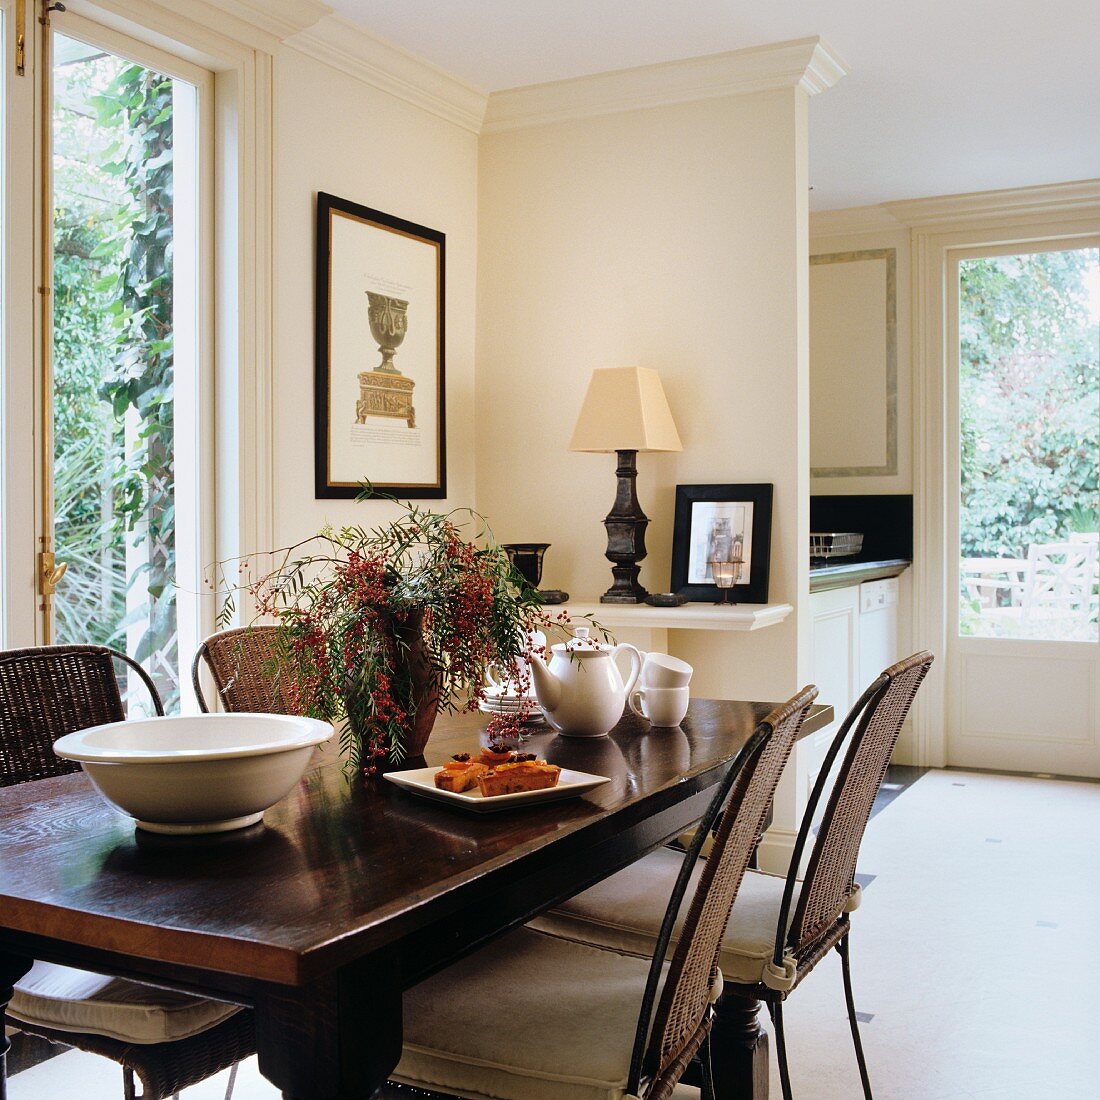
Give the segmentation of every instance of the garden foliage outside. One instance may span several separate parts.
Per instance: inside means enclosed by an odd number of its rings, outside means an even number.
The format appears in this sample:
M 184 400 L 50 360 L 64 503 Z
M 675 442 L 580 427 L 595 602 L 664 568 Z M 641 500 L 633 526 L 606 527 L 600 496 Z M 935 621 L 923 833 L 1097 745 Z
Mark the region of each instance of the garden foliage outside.
M 127 650 L 149 669 L 170 710 L 178 708 L 179 686 L 176 622 L 173 435 L 172 250 L 172 83 L 169 78 L 59 36 L 55 72 L 54 147 L 54 418 L 55 528 L 57 557 L 70 564 L 56 599 L 57 642 L 104 644 Z
M 1030 545 L 1057 543 L 1097 532 L 1100 486 L 1100 250 L 1093 248 L 965 260 L 960 265 L 960 358 L 961 464 L 960 549 L 962 558 L 1025 559 Z M 979 607 L 970 606 L 963 591 L 963 633 L 985 633 L 974 626 Z M 1004 605 L 1011 598 L 1006 590 L 997 601 Z

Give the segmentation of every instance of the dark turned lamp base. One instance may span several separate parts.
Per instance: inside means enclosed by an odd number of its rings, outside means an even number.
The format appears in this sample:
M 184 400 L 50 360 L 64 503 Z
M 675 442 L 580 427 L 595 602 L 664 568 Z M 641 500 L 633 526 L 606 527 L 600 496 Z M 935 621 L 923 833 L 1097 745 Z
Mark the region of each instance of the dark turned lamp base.
M 605 556 L 612 562 L 613 584 L 600 598 L 600 603 L 619 604 L 636 604 L 644 602 L 648 592 L 638 581 L 640 568 L 637 563 L 646 557 L 645 534 L 649 521 L 640 506 L 636 491 L 636 450 L 618 450 L 617 455 L 617 489 L 614 505 L 603 522 L 609 538 Z

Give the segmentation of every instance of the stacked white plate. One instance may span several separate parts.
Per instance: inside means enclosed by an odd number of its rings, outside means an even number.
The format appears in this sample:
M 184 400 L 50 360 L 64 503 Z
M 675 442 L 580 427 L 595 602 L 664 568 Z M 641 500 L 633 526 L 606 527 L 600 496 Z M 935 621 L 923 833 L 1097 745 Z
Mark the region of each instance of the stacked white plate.
M 517 715 L 526 701 L 526 712 L 525 720 L 528 724 L 544 721 L 543 711 L 533 696 L 521 696 L 514 693 L 496 691 L 490 688 L 479 704 L 479 710 L 484 713 L 497 716 Z

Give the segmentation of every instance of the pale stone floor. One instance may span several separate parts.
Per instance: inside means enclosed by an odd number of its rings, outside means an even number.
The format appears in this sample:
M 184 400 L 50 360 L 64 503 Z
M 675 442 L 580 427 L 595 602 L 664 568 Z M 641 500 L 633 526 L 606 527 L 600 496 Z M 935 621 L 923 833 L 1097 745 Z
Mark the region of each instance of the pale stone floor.
M 865 888 L 863 907 L 853 916 L 852 955 L 858 1009 L 870 1018 L 861 1026 L 877 1100 L 1094 1100 L 1100 1093 L 1100 1044 L 1095 1037 L 1100 1008 L 1100 784 L 948 771 L 931 771 L 894 799 L 870 823 L 860 860 L 861 874 L 875 877 Z M 801 1100 L 858 1100 L 861 1094 L 846 1020 L 838 959 L 834 955 L 824 962 L 789 1001 L 785 1015 L 795 1095 Z M 9 1100 L 121 1100 L 120 1070 L 104 1060 L 70 1051 L 14 1077 L 9 1084 Z M 258 1075 L 254 1060 L 241 1068 L 235 1100 L 277 1100 L 277 1092 Z M 225 1074 L 184 1093 L 184 1100 L 222 1100 Z M 537 1021 L 527 1021 L 525 1034 L 537 1036 Z M 780 1096 L 773 1060 L 773 1097 Z

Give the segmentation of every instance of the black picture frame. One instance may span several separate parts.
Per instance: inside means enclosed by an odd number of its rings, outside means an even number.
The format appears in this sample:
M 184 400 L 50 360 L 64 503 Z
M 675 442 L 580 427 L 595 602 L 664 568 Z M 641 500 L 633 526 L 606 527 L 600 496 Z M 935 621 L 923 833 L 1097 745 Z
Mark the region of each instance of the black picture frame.
M 748 569 L 744 578 L 728 590 L 730 601 L 738 603 L 767 603 L 770 567 L 771 529 L 773 484 L 750 484 L 677 485 L 676 490 L 671 585 L 673 590 L 694 602 L 718 602 L 723 592 L 714 583 L 700 582 L 701 556 L 700 549 L 704 531 L 709 532 L 707 538 L 719 537 L 715 530 L 716 523 L 727 523 L 732 538 L 740 533 L 744 538 Z M 737 505 L 752 506 L 741 513 L 737 512 Z M 741 528 L 736 527 L 738 515 L 744 517 Z
M 447 496 L 446 461 L 445 287 L 445 233 L 400 218 L 321 191 L 316 202 L 315 299 L 315 381 L 314 390 L 315 498 L 320 499 L 351 499 L 359 496 L 363 480 L 369 480 L 376 491 L 407 499 L 441 499 Z M 414 388 L 428 383 L 428 377 L 394 383 L 394 378 L 404 378 L 393 360 L 402 358 L 400 348 L 388 350 L 390 371 L 380 374 L 371 362 L 381 351 L 383 364 L 388 358 L 369 330 L 354 361 L 333 363 L 333 227 L 335 218 L 345 218 L 363 227 L 363 270 L 370 267 L 371 232 L 390 234 L 414 246 L 420 244 L 435 250 L 434 289 L 428 279 L 420 289 L 422 298 L 435 300 L 426 311 L 421 303 L 420 316 L 435 317 L 434 423 L 418 425 Z M 410 456 L 423 445 L 434 447 L 434 474 L 406 478 L 372 471 L 371 449 L 388 445 L 372 439 L 363 444 L 365 469 L 351 471 L 349 461 L 333 459 L 333 432 L 334 370 L 341 373 L 336 382 L 345 394 L 349 388 L 348 371 L 356 375 L 359 397 L 349 415 L 351 425 L 385 429 L 371 434 L 378 436 L 403 425 L 411 431 L 419 430 L 420 445 L 405 448 Z M 360 375 L 369 373 L 384 384 L 387 392 L 380 392 L 378 385 L 366 385 Z M 370 406 L 373 401 L 387 402 L 389 411 L 374 411 Z M 394 450 L 390 466 L 399 465 L 405 455 Z M 411 322 L 404 313 L 399 345 Z M 419 461 L 431 465 L 432 453 Z M 354 431 L 353 427 L 340 424 L 340 430 Z M 411 313 L 411 300 L 403 304 Z M 364 319 L 370 311 L 364 306 Z M 392 300 L 401 303 L 394 293 Z

